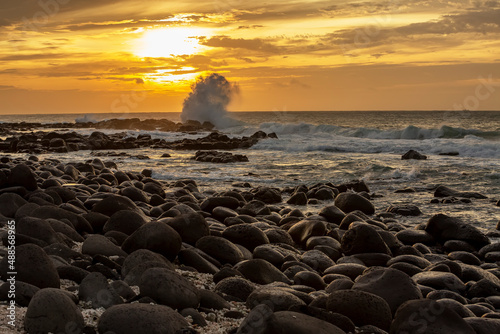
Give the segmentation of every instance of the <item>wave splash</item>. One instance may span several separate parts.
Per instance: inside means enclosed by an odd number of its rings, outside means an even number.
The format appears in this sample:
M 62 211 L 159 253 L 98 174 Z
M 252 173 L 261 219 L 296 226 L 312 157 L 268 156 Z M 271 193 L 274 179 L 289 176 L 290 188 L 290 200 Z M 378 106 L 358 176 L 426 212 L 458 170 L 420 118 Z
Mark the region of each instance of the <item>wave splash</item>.
M 266 132 L 274 132 L 279 135 L 294 134 L 302 134 L 306 135 L 315 134 L 328 134 L 346 137 L 366 138 L 375 139 L 392 139 L 419 140 L 439 138 L 443 138 L 458 139 L 473 136 L 489 139 L 500 138 L 500 131 L 483 131 L 476 129 L 467 129 L 448 126 L 444 125 L 439 128 L 431 129 L 422 128 L 411 125 L 403 129 L 397 129 L 385 130 L 361 127 L 359 128 L 350 128 L 331 125 L 318 125 L 303 123 L 296 124 L 288 123 L 278 123 L 270 122 L 268 123 L 263 123 L 259 126 L 259 130 Z

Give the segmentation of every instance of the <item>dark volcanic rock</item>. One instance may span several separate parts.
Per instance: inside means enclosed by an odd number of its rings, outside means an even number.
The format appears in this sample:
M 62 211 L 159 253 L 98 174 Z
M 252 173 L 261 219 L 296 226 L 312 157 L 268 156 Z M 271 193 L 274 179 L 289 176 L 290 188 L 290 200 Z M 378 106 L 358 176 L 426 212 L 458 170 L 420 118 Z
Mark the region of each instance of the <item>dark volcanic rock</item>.
M 420 153 L 414 150 L 410 150 L 403 155 L 402 155 L 401 159 L 404 160 L 414 159 L 417 160 L 423 160 L 427 159 L 427 156 Z
M 238 154 L 233 154 L 228 152 L 210 151 L 198 151 L 192 159 L 200 162 L 223 163 L 247 162 L 248 162 L 248 158 L 244 155 Z
M 38 291 L 32 298 L 28 307 L 24 321 L 24 327 L 28 333 L 53 333 L 82 332 L 85 325 L 81 311 L 77 307 L 67 292 L 58 289 L 50 288 L 46 288 Z
M 95 272 L 88 275 L 83 279 L 79 286 L 78 293 L 79 299 L 87 302 L 91 302 L 93 308 L 97 308 L 101 307 L 108 308 L 114 305 L 123 303 L 121 298 L 114 289 L 112 289 L 106 278 L 103 274 Z
M 375 209 L 373 205 L 369 200 L 359 194 L 346 192 L 344 193 L 340 193 L 335 199 L 335 206 L 344 212 L 347 213 L 354 211 L 359 210 L 366 214 L 370 215 L 374 213 Z
M 0 195 L 0 215 L 10 218 L 14 218 L 18 209 L 24 205 L 28 203 L 26 200 L 17 194 L 13 193 L 5 193 Z
M 402 304 L 396 313 L 390 330 L 390 334 L 408 333 L 410 334 L 425 333 L 433 334 L 444 333 L 454 333 L 473 334 L 476 332 L 453 310 L 443 306 L 433 300 L 423 299 L 425 300 L 412 300 Z
M 110 256 L 124 256 L 128 255 L 120 247 L 115 244 L 106 237 L 98 234 L 89 235 L 85 240 L 82 246 L 82 254 L 87 254 L 91 256 L 99 255 Z
M 293 225 L 288 231 L 293 240 L 297 243 L 301 244 L 305 244 L 310 237 L 319 236 L 324 236 L 326 232 L 326 222 L 319 220 L 309 220 L 305 219 L 298 222 Z
M 16 247 L 16 255 L 15 270 L 17 271 L 16 280 L 31 284 L 40 288 L 60 288 L 60 282 L 58 273 L 53 263 L 42 248 L 33 244 L 25 244 Z M 0 270 L 2 279 L 5 280 L 11 277 L 6 273 L 12 271 L 8 268 L 7 257 L 6 255 L 0 263 Z
M 227 239 L 234 243 L 239 244 L 245 247 L 252 252 L 257 246 L 264 244 L 268 244 L 269 240 L 265 233 L 261 230 L 253 225 L 247 224 L 240 224 L 236 225 L 230 226 L 223 231 L 222 236 Z
M 374 228 L 365 224 L 362 224 L 355 226 L 346 231 L 341 240 L 342 251 L 347 255 L 350 255 L 362 253 L 382 253 L 391 255 L 391 252 L 384 240 Z
M 160 222 L 164 222 L 178 232 L 182 239 L 182 241 L 190 244 L 194 244 L 201 238 L 205 236 L 209 235 L 209 228 L 207 223 L 205 219 L 200 213 L 190 213 L 182 214 L 176 217 L 172 218 L 164 218 L 159 220 Z
M 19 281 L 15 281 L 15 300 L 16 304 L 23 307 L 27 307 L 32 298 L 40 289 L 33 285 Z M 0 301 L 9 302 L 10 298 L 9 293 L 11 286 L 11 282 L 6 282 L 0 286 Z
M 246 301 L 247 307 L 251 309 L 257 306 L 257 305 L 265 303 L 266 305 L 271 306 L 274 311 L 282 311 L 294 306 L 298 306 L 305 305 L 304 301 L 303 301 L 285 288 L 271 287 L 263 287 L 256 290 L 249 295 Z
M 437 240 L 443 243 L 448 240 L 460 240 L 468 242 L 478 248 L 478 249 L 490 243 L 489 239 L 478 229 L 474 226 L 463 222 L 458 219 L 442 214 L 437 214 L 430 218 L 425 227 L 425 231 L 432 235 Z
M 332 312 L 343 314 L 353 321 L 356 326 L 373 325 L 382 329 L 388 331 L 390 327 L 392 319 L 391 309 L 384 299 L 371 293 L 355 290 L 340 290 L 332 292 L 328 297 L 327 302 L 327 309 Z
M 414 205 L 392 205 L 388 207 L 386 211 L 404 216 L 417 216 L 422 214 L 422 213 L 418 207 Z
M 161 304 L 169 306 L 175 309 L 194 308 L 198 307 L 200 300 L 200 296 L 198 290 L 191 282 L 174 271 L 163 268 L 152 268 L 145 271 L 141 277 L 139 285 L 141 296 L 147 296 L 152 298 Z
M 253 259 L 240 262 L 234 268 L 240 272 L 246 278 L 255 283 L 260 284 L 267 284 L 272 283 L 277 281 L 279 282 L 290 283 L 290 281 L 283 273 L 270 263 L 268 261 L 261 259 Z
M 189 325 L 185 318 L 168 306 L 138 303 L 126 304 L 113 306 L 104 312 L 100 318 L 98 324 L 99 333 L 141 334 L 173 334 L 182 333 L 181 330 L 188 327 Z
M 92 209 L 92 211 L 106 215 L 110 217 L 115 213 L 122 210 L 128 210 L 133 211 L 139 214 L 143 215 L 143 212 L 135 204 L 132 200 L 127 197 L 116 195 L 112 195 L 96 203 Z
M 111 231 L 116 231 L 124 233 L 130 235 L 147 222 L 144 216 L 137 213 L 133 211 L 127 210 L 120 210 L 115 213 L 110 217 L 106 223 L 103 228 L 104 233 Z
M 471 198 L 482 199 L 486 199 L 487 197 L 479 193 L 475 192 L 463 192 L 457 191 L 448 187 L 444 186 L 440 185 L 442 186 L 437 187 L 434 193 L 434 197 L 456 197 Z
M 138 229 L 125 240 L 122 245 L 122 248 L 125 252 L 130 253 L 139 249 L 147 249 L 160 254 L 171 260 L 175 259 L 181 248 L 182 240 L 179 234 L 171 227 L 164 223 L 158 222 L 151 222 L 144 225 Z
M 244 256 L 240 249 L 234 244 L 228 240 L 224 238 L 215 236 L 206 236 L 199 239 L 196 243 L 196 247 L 211 256 L 218 260 L 222 263 L 229 263 L 234 265 L 244 259 Z
M 23 164 L 19 164 L 12 168 L 11 172 L 7 180 L 7 185 L 12 186 L 21 186 L 29 190 L 36 190 L 38 187 L 35 177 L 34 173 L 32 171 L 27 165 Z
M 352 288 L 354 290 L 360 290 L 372 293 L 381 297 L 387 302 L 390 307 L 393 314 L 394 314 L 400 305 L 409 300 L 418 299 L 423 298 L 420 290 L 410 276 L 398 270 L 389 268 L 383 268 L 379 269 L 374 269 L 357 278 Z

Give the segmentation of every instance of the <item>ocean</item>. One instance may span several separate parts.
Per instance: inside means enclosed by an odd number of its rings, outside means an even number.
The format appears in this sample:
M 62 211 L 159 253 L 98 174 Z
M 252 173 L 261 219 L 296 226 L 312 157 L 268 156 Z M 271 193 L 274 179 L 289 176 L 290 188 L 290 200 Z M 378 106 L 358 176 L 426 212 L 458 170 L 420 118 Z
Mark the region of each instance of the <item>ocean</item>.
M 413 225 L 425 222 L 427 218 L 437 213 L 443 213 L 459 217 L 483 229 L 494 229 L 500 218 L 500 207 L 494 206 L 500 197 L 500 111 L 360 111 L 304 112 L 274 111 L 270 112 L 241 112 L 228 114 L 234 121 L 233 126 L 220 130 L 231 136 L 250 135 L 259 130 L 276 133 L 279 139 L 266 139 L 249 149 L 234 152 L 247 155 L 248 163 L 223 164 L 202 163 L 189 160 L 195 152 L 146 149 L 125 151 L 132 155 L 142 154 L 148 156 L 147 160 L 124 157 L 101 157 L 102 160 L 114 160 L 120 169 L 136 171 L 151 167 L 154 177 L 166 180 L 195 179 L 203 191 L 218 191 L 229 188 L 236 182 L 248 182 L 255 186 L 260 185 L 284 187 L 323 182 L 338 184 L 356 179 L 364 180 L 377 196 L 373 201 L 378 212 L 384 211 L 390 204 L 415 204 L 423 211 L 423 216 L 402 218 L 403 223 Z M 118 114 L 1 115 L 0 122 L 15 122 L 19 121 L 49 123 L 99 120 L 115 118 L 166 119 L 180 122 L 180 113 L 129 113 Z M 476 191 L 489 197 L 485 200 L 472 200 L 472 203 L 430 204 L 434 188 L 441 184 L 462 191 Z M 168 133 L 157 131 L 127 131 L 134 136 L 147 132 L 154 138 L 163 138 L 168 141 L 189 137 L 196 138 L 207 134 Z M 46 158 L 56 158 L 62 161 L 79 161 L 94 158 L 93 151 L 79 151 L 67 154 L 47 154 Z M 428 160 L 401 160 L 401 155 L 412 148 L 428 156 Z M 412 187 L 416 189 L 416 193 L 394 193 L 398 189 Z M 325 204 L 303 207 L 304 211 L 315 211 Z M 171 153 L 171 158 L 162 158 L 162 153 Z M 80 129 L 84 133 L 91 133 L 94 129 Z M 107 133 L 123 130 L 99 130 Z M 442 155 L 453 151 L 457 156 Z

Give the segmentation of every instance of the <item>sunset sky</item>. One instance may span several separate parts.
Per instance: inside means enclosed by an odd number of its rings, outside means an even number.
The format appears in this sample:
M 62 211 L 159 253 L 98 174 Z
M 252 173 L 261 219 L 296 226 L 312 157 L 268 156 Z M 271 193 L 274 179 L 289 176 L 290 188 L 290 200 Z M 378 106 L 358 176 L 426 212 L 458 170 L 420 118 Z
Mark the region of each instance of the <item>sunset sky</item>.
M 500 1 L 395 0 L 391 1 L 278 1 L 209 0 L 158 1 L 106 0 L 0 0 L 0 114 L 120 112 L 127 109 L 131 112 L 179 112 L 189 89 L 197 75 L 217 72 L 240 86 L 240 94 L 229 108 L 234 111 L 354 110 L 447 110 L 462 106 L 469 109 L 500 110 Z

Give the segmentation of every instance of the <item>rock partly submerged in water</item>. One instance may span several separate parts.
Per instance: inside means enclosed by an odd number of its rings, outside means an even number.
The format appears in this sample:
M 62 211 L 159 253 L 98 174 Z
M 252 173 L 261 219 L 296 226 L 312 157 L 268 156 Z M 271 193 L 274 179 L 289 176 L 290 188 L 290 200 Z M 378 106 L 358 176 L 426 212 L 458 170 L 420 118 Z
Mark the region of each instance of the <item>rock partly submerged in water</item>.
M 420 153 L 414 150 L 409 150 L 409 151 L 402 155 L 401 159 L 404 160 L 411 160 L 409 159 L 418 160 L 426 160 L 427 158 L 427 156 Z

